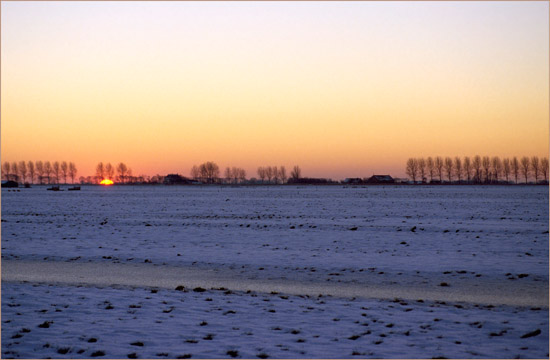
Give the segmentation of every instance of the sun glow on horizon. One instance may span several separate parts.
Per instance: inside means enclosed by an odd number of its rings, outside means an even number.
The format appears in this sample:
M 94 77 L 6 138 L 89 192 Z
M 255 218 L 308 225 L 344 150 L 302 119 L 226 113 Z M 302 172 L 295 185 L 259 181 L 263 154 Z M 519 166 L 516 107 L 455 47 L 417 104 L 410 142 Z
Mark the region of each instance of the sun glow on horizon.
M 114 182 L 112 180 L 108 179 L 104 179 L 99 183 L 102 185 L 109 186 L 114 184 Z

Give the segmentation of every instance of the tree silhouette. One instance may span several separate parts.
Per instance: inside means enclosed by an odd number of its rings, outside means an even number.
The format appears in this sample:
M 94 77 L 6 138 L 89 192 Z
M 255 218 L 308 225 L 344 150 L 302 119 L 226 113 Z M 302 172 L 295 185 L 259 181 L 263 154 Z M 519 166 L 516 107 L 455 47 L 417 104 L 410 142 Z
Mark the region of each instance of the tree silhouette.
M 63 161 L 60 166 L 61 176 L 62 176 L 64 180 L 64 184 L 67 184 L 68 169 L 68 165 L 66 161 Z
M 7 161 L 2 164 L 2 174 L 5 179 L 9 181 L 10 180 L 11 170 L 11 164 Z
M 509 177 L 511 170 L 511 162 L 509 158 L 504 158 L 502 162 L 503 164 L 503 175 L 505 176 L 507 184 L 509 181 Z
M 511 168 L 515 178 L 515 182 L 517 185 L 518 181 L 518 178 L 520 170 L 520 164 L 517 158 L 517 157 L 514 156 L 511 162 Z
M 114 178 L 115 170 L 111 163 L 107 163 L 104 167 L 104 174 L 107 178 L 108 179 L 113 180 Z
M 39 182 L 39 184 L 43 184 L 44 176 L 44 166 L 43 162 L 39 160 L 38 162 L 37 160 L 35 164 L 36 172 Z
M 18 181 L 18 173 L 19 175 L 18 164 L 16 162 L 12 162 L 11 166 L 11 170 L 14 181 Z
M 432 157 L 428 157 L 426 163 L 428 172 L 430 176 L 430 182 L 433 182 L 433 179 L 435 171 L 435 165 L 434 161 Z
M 475 178 L 477 183 L 481 183 L 482 181 L 482 164 L 481 157 L 478 155 L 476 155 L 473 159 L 472 164 L 473 170 L 474 168 Z
M 545 157 L 541 159 L 541 171 L 544 177 L 544 181 L 548 181 L 549 160 L 547 157 Z
M 192 179 L 197 180 L 198 180 L 200 176 L 200 172 L 199 168 L 195 165 L 193 165 L 192 169 L 191 167 L 190 175 Z
M 27 166 L 29 173 L 30 180 L 31 184 L 34 184 L 35 172 L 35 167 L 34 162 L 30 161 L 28 161 Z
M 283 185 L 285 183 L 287 179 L 286 168 L 284 166 L 280 166 L 279 169 L 279 176 L 281 179 Z
M 226 167 L 224 174 L 224 176 L 226 180 L 227 183 L 231 183 L 231 182 L 233 179 L 233 172 L 231 168 L 230 167 Z
M 290 174 L 290 178 L 294 179 L 292 180 L 297 180 L 301 178 L 301 169 L 298 165 L 294 166 Z
M 446 157 L 444 161 L 444 165 L 445 171 L 447 175 L 449 183 L 450 182 L 452 182 L 453 166 L 453 162 L 452 158 L 448 157 Z
M 74 184 L 74 178 L 75 178 L 77 173 L 77 169 L 74 163 L 72 162 L 70 162 L 69 165 L 69 175 L 71 178 L 72 183 Z
M 262 182 L 263 184 L 266 177 L 266 172 L 264 167 L 258 167 L 257 172 L 258 175 Z
M 238 170 L 238 179 L 242 182 L 244 182 L 246 179 L 246 171 L 244 169 L 240 168 L 236 169 Z
M 48 161 L 47 160 L 44 164 L 44 173 L 47 179 L 49 185 L 51 183 L 52 167 L 51 163 Z
M 520 159 L 521 170 L 525 178 L 525 182 L 527 185 L 530 169 L 530 162 L 529 158 L 524 156 Z
M 18 169 L 21 181 L 21 182 L 25 183 L 26 181 L 28 171 L 27 169 L 26 162 L 24 161 L 20 161 L 18 165 Z
M 213 162 L 209 161 L 205 163 L 204 163 L 199 166 L 199 170 L 202 178 L 204 178 L 207 183 L 214 183 L 219 177 L 219 169 L 218 165 Z
M 117 170 L 119 181 L 123 184 L 125 183 L 128 172 L 128 170 L 127 166 L 123 163 L 122 162 L 117 165 Z M 102 162 L 101 164 L 103 165 Z
M 266 168 L 265 166 L 265 171 L 267 179 L 268 179 L 268 183 L 271 183 L 271 181 L 273 177 L 273 168 L 272 170 L 271 166 L 267 166 Z
M 489 181 L 490 174 L 491 164 L 490 158 L 488 156 L 484 156 L 481 161 L 485 176 L 485 183 L 488 183 Z
M 435 159 L 434 166 L 435 164 L 436 173 L 437 173 L 439 177 L 439 181 L 442 182 L 443 173 L 443 169 L 444 163 L 442 157 L 438 156 Z
M 538 183 L 538 179 L 540 168 L 540 162 L 538 156 L 533 156 L 531 159 L 531 166 L 535 180 L 535 184 Z
M 102 181 L 105 177 L 105 171 L 104 164 L 101 162 L 99 162 L 96 167 L 96 182 L 98 183 Z
M 418 160 L 414 158 L 410 158 L 407 160 L 406 167 L 406 171 L 407 175 L 411 177 L 413 181 L 413 183 L 416 183 L 416 179 L 418 172 Z
M 498 156 L 494 156 L 491 160 L 491 164 L 495 180 L 497 184 L 499 180 L 499 175 L 501 174 L 502 170 L 502 163 L 499 157 Z
M 423 158 L 418 158 L 417 160 L 418 170 L 421 179 L 421 183 L 422 181 L 424 183 L 426 179 L 426 160 Z
M 275 184 L 278 184 L 279 178 L 279 174 L 277 166 L 273 166 L 272 169 L 273 179 Z
M 52 166 L 53 174 L 55 179 L 55 183 L 58 184 L 59 184 L 60 170 L 60 165 L 58 161 L 55 161 Z
M 457 178 L 459 183 L 461 182 L 462 172 L 462 162 L 460 157 L 455 157 L 454 162 L 454 168 L 455 174 Z
M 464 159 L 463 167 L 464 169 L 464 173 L 466 176 L 468 184 L 469 183 L 471 179 L 472 168 L 471 161 L 470 157 L 466 156 Z

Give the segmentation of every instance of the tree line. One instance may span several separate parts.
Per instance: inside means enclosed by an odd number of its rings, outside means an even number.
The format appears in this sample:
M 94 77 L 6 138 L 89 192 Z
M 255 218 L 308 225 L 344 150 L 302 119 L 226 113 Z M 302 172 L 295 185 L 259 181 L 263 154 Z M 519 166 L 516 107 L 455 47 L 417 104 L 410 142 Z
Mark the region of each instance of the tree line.
M 2 179 L 25 183 L 35 184 L 35 180 L 40 184 L 59 184 L 62 179 L 63 183 L 67 184 L 67 179 L 70 177 L 72 184 L 78 172 L 76 166 L 73 162 L 68 162 L 64 161 L 60 162 L 56 161 L 52 163 L 49 161 L 27 161 L 29 162 L 21 161 L 17 162 L 4 162 L 2 165 Z
M 244 169 L 237 167 L 226 167 L 223 178 L 220 177 L 220 168 L 215 162 L 209 161 L 199 165 L 193 165 L 190 172 L 190 176 L 193 180 L 211 184 L 212 183 L 222 183 L 235 184 L 244 183 L 246 180 L 246 172 Z M 262 183 L 273 184 L 285 184 L 289 179 L 285 166 L 264 166 L 257 169 L 257 174 Z M 299 166 L 294 166 L 289 177 L 292 179 L 297 179 L 301 178 L 301 170 Z
M 127 165 L 122 162 L 115 167 L 113 167 L 111 163 L 107 163 L 99 162 L 96 167 L 95 183 L 99 183 L 105 179 L 115 181 L 122 184 L 132 182 L 133 175 L 132 174 L 132 169 L 127 167 Z M 115 178 L 115 170 L 117 175 Z
M 548 157 L 540 158 L 536 156 L 529 157 L 525 156 L 520 158 L 516 157 L 501 159 L 497 156 L 490 157 L 477 155 L 471 158 L 467 156 L 463 158 L 457 157 L 447 157 L 409 158 L 406 163 L 406 172 L 415 184 L 418 180 L 424 183 L 428 182 L 428 177 L 430 183 L 442 183 L 444 180 L 449 182 L 458 181 L 459 183 L 490 184 L 494 184 L 505 181 L 507 184 L 514 180 L 517 185 L 518 180 L 524 180 L 526 184 L 531 176 L 537 184 L 539 179 L 548 182 L 549 162 Z

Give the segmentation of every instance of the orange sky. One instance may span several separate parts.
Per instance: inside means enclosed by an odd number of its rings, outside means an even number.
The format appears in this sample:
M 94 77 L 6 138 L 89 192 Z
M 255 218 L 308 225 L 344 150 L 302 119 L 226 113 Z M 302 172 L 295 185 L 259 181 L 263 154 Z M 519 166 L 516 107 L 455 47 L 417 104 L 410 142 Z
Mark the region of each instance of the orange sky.
M 406 158 L 414 156 L 516 155 L 547 156 L 549 128 L 549 2 L 344 2 L 238 2 L 220 3 L 162 2 L 2 2 L 1 87 L 1 161 L 38 160 L 75 161 L 81 175 L 92 175 L 98 161 L 117 163 L 123 160 L 136 175 L 177 172 L 188 176 L 191 165 L 210 160 L 224 166 L 245 167 L 248 177 L 255 176 L 258 165 L 301 165 L 305 176 L 340 178 L 385 173 L 403 177 Z

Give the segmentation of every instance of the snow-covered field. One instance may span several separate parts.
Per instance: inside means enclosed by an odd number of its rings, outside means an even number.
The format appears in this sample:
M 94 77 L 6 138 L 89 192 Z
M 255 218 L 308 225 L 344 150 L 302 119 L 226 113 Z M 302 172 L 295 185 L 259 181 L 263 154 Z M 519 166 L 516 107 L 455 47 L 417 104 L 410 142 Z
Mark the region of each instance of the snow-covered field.
M 2 357 L 154 357 L 282 357 L 286 358 L 337 357 L 449 357 L 548 358 L 548 188 L 515 186 L 363 187 L 110 187 L 84 187 L 78 192 L 50 192 L 39 186 L 17 192 L 2 189 Z M 99 277 L 101 265 L 114 277 Z M 177 284 L 185 285 L 185 291 L 174 290 Z M 192 291 L 202 285 L 206 292 Z

